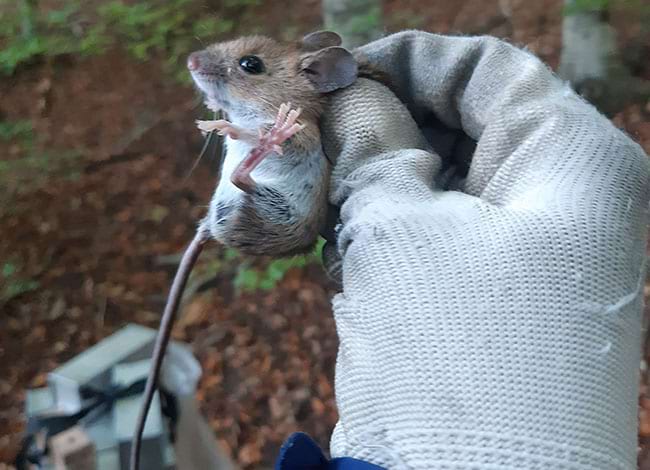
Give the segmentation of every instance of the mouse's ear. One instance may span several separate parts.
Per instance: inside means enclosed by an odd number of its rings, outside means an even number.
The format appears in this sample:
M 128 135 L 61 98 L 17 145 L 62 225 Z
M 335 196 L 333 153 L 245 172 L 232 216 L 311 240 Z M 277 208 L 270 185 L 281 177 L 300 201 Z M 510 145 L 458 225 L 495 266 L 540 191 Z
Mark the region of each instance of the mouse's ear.
M 300 49 L 307 52 L 310 51 L 316 51 L 328 47 L 341 45 L 342 41 L 341 37 L 337 33 L 330 31 L 318 31 L 307 34 L 300 42 Z
M 340 47 L 328 47 L 308 56 L 302 61 L 301 68 L 301 72 L 309 79 L 319 92 L 324 93 L 330 92 L 347 86 L 351 84 L 356 80 L 358 72 L 358 68 L 356 60 L 350 52 L 344 48 Z

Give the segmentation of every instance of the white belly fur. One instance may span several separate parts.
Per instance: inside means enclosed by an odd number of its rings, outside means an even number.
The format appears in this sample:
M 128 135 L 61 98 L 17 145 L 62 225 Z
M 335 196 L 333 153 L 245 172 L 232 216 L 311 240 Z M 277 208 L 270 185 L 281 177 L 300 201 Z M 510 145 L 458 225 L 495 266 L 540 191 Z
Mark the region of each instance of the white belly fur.
M 298 155 L 287 152 L 283 155 L 273 153 L 267 156 L 251 174 L 254 181 L 261 185 L 268 185 L 287 194 L 295 192 L 306 184 L 323 181 L 328 163 L 322 151 L 319 147 L 316 151 L 319 155 Z M 226 138 L 226 153 L 222 170 L 221 178 L 215 197 L 221 201 L 234 203 L 243 198 L 246 194 L 231 182 L 231 176 L 233 172 L 243 159 L 247 157 L 253 146 L 243 141 Z M 305 204 L 305 209 L 308 210 L 309 204 Z

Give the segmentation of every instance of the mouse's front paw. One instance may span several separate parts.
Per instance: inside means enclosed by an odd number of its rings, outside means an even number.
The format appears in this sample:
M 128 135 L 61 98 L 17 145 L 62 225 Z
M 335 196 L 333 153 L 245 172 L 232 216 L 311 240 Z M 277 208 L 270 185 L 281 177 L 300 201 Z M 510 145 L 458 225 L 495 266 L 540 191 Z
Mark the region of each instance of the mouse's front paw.
M 199 129 L 204 132 L 210 132 L 217 131 L 219 135 L 227 136 L 234 140 L 245 140 L 255 144 L 257 143 L 257 137 L 254 132 L 235 125 L 229 121 L 222 119 L 218 120 L 197 120 L 196 123 Z

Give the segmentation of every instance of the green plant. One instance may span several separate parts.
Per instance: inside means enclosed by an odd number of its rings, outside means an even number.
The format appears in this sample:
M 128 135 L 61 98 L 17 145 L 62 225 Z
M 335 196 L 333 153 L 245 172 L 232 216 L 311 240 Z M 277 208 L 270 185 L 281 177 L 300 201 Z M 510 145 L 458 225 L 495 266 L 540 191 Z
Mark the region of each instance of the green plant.
M 569 3 L 565 2 L 565 14 L 572 14 L 585 11 L 596 11 L 603 10 L 609 7 L 610 0 L 574 0 Z
M 32 123 L 28 120 L 21 120 L 17 121 L 0 121 L 0 141 L 9 142 L 14 142 L 18 144 L 19 152 L 11 157 L 0 160 L 0 197 L 5 198 L 7 193 L 11 193 L 13 188 L 23 191 L 36 186 L 44 182 L 53 175 L 60 176 L 68 180 L 74 179 L 79 176 L 79 160 L 81 155 L 77 150 L 62 151 L 44 150 L 37 145 Z M 5 208 L 9 208 L 12 206 L 7 204 Z
M 27 120 L 21 120 L 19 121 L 0 121 L 0 140 L 6 141 L 19 140 L 23 142 L 30 142 L 33 136 L 33 127 L 31 121 Z
M 239 264 L 236 275 L 233 281 L 234 286 L 238 291 L 251 292 L 259 290 L 267 291 L 273 289 L 284 277 L 289 270 L 293 268 L 302 268 L 309 264 L 320 262 L 324 240 L 320 239 L 313 252 L 307 255 L 278 259 L 271 261 L 261 268 L 256 268 L 252 267 L 250 261 L 243 261 Z
M 39 287 L 39 284 L 36 280 L 26 279 L 20 275 L 20 264 L 8 261 L 2 264 L 2 268 L 0 272 L 0 304 L 3 304 L 15 297 L 27 292 L 35 290 Z
M 262 0 L 223 0 L 224 5 L 229 8 L 237 7 L 258 6 L 262 4 Z
M 0 199 L 8 200 L 12 193 L 24 193 L 47 184 L 50 179 L 54 177 L 58 178 L 62 181 L 75 181 L 81 176 L 80 167 L 81 154 L 75 150 L 65 151 L 52 151 L 29 149 L 26 155 L 12 160 L 0 161 Z M 4 204 L 3 209 L 11 211 L 13 207 L 11 204 Z
M 647 2 L 647 0 L 574 0 L 569 3 L 565 3 L 564 10 L 564 15 L 569 15 L 591 11 L 604 11 L 610 8 L 619 8 L 633 11 L 640 14 L 645 15 L 650 13 L 650 6 Z
M 7 0 L 0 0 L 0 42 L 3 46 L 0 52 L 0 70 L 6 74 L 12 74 L 19 65 L 30 62 L 39 57 L 52 57 L 64 54 L 76 54 L 85 55 L 102 52 L 107 44 L 107 39 L 102 33 L 101 28 L 93 28 L 85 29 L 80 26 L 81 21 L 80 2 L 71 0 L 62 8 L 43 12 L 37 9 L 35 0 L 22 0 L 17 8 L 14 2 Z
M 100 7 L 99 13 L 106 26 L 134 57 L 141 60 L 149 59 L 155 53 L 163 53 L 167 57 L 166 64 L 173 69 L 179 64 L 180 58 L 191 50 L 197 39 L 200 41 L 209 37 L 229 32 L 234 26 L 234 21 L 207 16 L 196 21 L 191 0 L 156 1 L 152 0 L 128 4 L 120 0 L 114 0 Z
M 424 27 L 426 22 L 426 18 L 414 10 L 399 10 L 389 16 L 391 17 L 386 19 L 397 29 L 419 29 Z
M 19 65 L 30 62 L 40 57 L 53 57 L 63 54 L 78 54 L 84 56 L 103 53 L 109 46 L 122 45 L 135 59 L 148 60 L 155 54 L 165 57 L 165 64 L 177 78 L 188 81 L 181 59 L 196 46 L 196 41 L 203 41 L 231 31 L 235 21 L 214 16 L 207 16 L 197 10 L 197 2 L 190 0 L 147 0 L 135 2 L 112 0 L 100 6 L 95 15 L 86 15 L 79 0 L 69 0 L 63 8 L 46 11 L 41 11 L 32 5 L 37 0 L 22 0 L 22 8 L 10 0 L 0 0 L 0 43 L 3 47 L 0 53 L 0 69 L 6 74 L 12 74 Z M 253 5 L 257 2 L 248 0 L 242 4 Z
M 382 12 L 380 7 L 374 6 L 367 11 L 367 13 L 353 16 L 349 21 L 348 26 L 349 32 L 355 34 L 365 34 L 367 31 L 376 29 L 381 27 L 382 19 Z

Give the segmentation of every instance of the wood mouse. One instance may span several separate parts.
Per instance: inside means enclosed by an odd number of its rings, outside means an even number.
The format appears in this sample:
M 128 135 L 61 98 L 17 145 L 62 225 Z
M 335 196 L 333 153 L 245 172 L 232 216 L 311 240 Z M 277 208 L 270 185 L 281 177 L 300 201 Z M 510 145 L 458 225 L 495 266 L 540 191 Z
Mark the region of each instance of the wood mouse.
M 325 102 L 325 94 L 352 84 L 358 75 L 357 61 L 349 51 L 341 47 L 341 38 L 334 32 L 321 31 L 309 34 L 299 41 L 284 44 L 264 36 L 251 36 L 214 44 L 189 56 L 188 68 L 196 85 L 204 93 L 206 105 L 213 110 L 223 110 L 230 120 L 197 121 L 203 131 L 216 130 L 226 137 L 226 151 L 220 181 L 213 196 L 205 223 L 216 240 L 249 254 L 283 256 L 307 252 L 312 248 L 325 221 L 330 166 L 321 146 L 319 123 Z
M 147 381 L 132 443 L 130 465 L 131 470 L 139 470 L 141 445 L 146 417 L 156 389 L 164 356 L 183 291 L 191 270 L 203 247 L 211 238 L 246 253 L 282 256 L 309 251 L 326 222 L 328 203 L 329 176 L 332 169 L 323 151 L 319 127 L 323 112 L 328 108 L 327 94 L 338 90 L 354 92 L 357 86 L 368 91 L 367 81 L 361 80 L 352 88 L 346 88 L 362 77 L 378 81 L 388 87 L 371 87 L 370 97 L 374 93 L 391 93 L 386 77 L 340 46 L 341 38 L 334 32 L 318 31 L 292 43 L 281 43 L 267 37 L 253 36 L 213 45 L 188 56 L 188 68 L 197 86 L 204 94 L 208 109 L 225 111 L 230 120 L 198 121 L 199 128 L 206 131 L 217 131 L 226 136 L 226 153 L 219 183 L 210 203 L 207 217 L 200 223 L 196 234 L 184 254 L 172 284 L 154 347 L 151 370 Z M 363 104 L 356 112 L 366 112 Z M 366 129 L 370 136 L 375 130 Z

